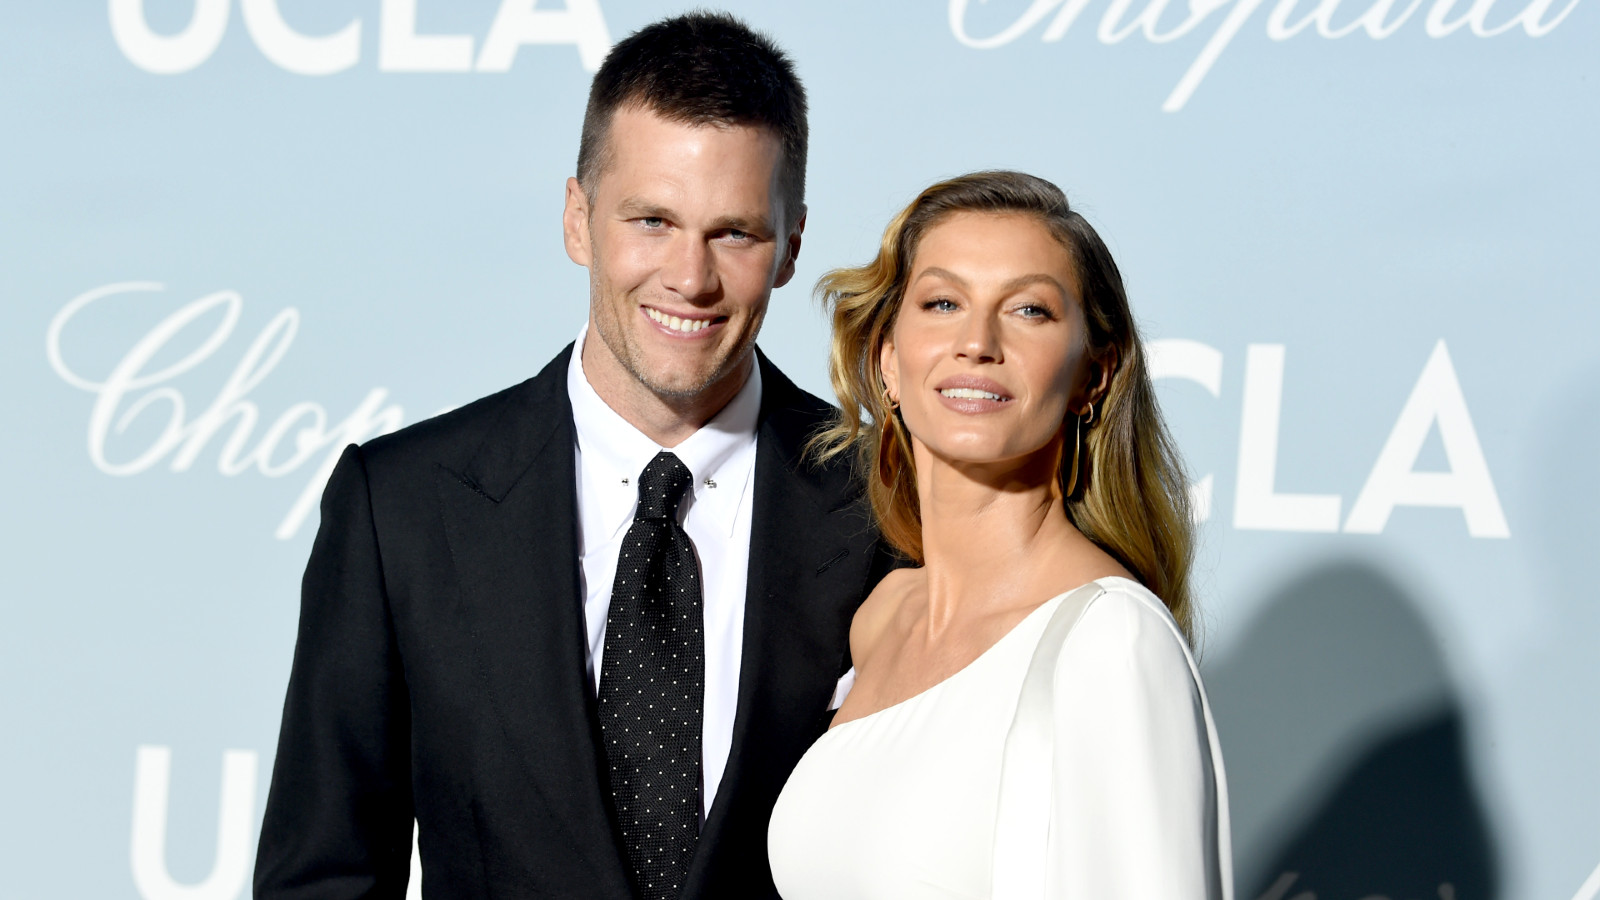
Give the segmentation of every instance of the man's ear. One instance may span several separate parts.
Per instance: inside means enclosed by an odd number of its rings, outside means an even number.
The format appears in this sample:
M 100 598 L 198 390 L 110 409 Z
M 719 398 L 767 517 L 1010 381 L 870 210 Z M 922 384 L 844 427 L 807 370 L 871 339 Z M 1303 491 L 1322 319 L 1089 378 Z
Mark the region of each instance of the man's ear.
M 803 204 L 799 215 L 794 226 L 785 237 L 783 246 L 780 250 L 784 255 L 773 283 L 774 288 L 782 287 L 792 279 L 796 269 L 796 262 L 802 242 L 802 235 L 806 222 L 807 211 Z
M 576 177 L 569 177 L 566 182 L 565 201 L 563 216 L 563 232 L 566 251 L 571 261 L 589 268 L 593 259 L 593 254 L 589 224 L 590 211 L 588 198 Z

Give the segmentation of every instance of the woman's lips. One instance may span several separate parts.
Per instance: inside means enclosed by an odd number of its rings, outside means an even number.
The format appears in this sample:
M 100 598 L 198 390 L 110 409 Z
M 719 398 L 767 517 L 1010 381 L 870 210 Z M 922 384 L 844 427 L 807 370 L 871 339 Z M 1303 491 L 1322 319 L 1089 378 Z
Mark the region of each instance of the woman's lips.
M 955 411 L 966 413 L 979 413 L 997 410 L 1012 402 L 1014 398 L 1003 386 L 993 380 L 976 376 L 958 376 L 941 381 L 935 389 L 943 405 Z

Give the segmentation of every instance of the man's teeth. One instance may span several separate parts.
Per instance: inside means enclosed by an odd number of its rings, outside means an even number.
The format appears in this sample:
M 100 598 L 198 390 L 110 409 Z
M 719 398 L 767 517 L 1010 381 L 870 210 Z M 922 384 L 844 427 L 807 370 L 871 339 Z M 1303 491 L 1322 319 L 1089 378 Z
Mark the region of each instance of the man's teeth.
M 687 333 L 695 332 L 712 324 L 712 320 L 683 319 L 678 317 L 665 314 L 653 309 L 646 307 L 645 311 L 655 322 L 664 325 L 672 330 Z
M 1000 401 L 1006 398 L 994 393 L 970 388 L 950 388 L 939 391 L 943 396 L 956 399 L 976 399 Z

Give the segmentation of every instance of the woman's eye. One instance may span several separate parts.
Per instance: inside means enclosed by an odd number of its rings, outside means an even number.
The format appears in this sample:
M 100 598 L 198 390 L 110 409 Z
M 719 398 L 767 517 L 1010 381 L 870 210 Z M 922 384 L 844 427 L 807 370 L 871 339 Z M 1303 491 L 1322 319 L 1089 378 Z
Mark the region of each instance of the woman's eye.
M 1018 312 L 1026 318 L 1043 319 L 1049 319 L 1054 317 L 1053 313 L 1049 308 L 1034 304 L 1028 304 L 1018 308 Z
M 958 308 L 954 301 L 947 298 L 934 298 L 924 302 L 921 307 L 929 311 L 945 312 L 950 312 Z

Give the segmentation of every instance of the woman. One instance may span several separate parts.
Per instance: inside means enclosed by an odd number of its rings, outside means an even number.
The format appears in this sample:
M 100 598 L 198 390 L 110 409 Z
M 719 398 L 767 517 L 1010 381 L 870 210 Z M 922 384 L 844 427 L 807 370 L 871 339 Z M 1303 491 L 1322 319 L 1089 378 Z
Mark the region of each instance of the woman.
M 818 439 L 821 454 L 857 452 L 867 472 L 872 506 L 883 535 L 918 566 L 892 572 L 862 605 L 850 628 L 856 680 L 829 729 L 796 767 L 774 810 L 768 843 L 775 881 L 786 900 L 953 898 L 1225 898 L 1231 896 L 1225 784 L 1214 729 L 1189 646 L 1192 524 L 1180 462 L 1161 419 L 1118 270 L 1101 240 L 1053 184 L 1018 172 L 981 172 L 931 186 L 891 222 L 873 263 L 829 273 L 818 286 L 834 317 L 831 375 L 843 409 L 837 426 Z

